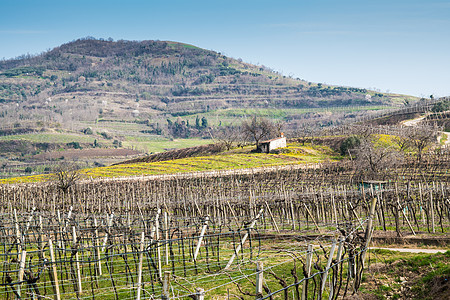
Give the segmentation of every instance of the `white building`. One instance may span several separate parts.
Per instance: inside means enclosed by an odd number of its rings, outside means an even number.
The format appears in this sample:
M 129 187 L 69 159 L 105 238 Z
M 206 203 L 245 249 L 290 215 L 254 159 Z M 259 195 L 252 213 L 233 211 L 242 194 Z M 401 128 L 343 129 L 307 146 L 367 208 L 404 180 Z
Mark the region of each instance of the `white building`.
M 285 139 L 283 132 L 280 137 L 273 139 L 265 141 L 260 142 L 258 148 L 259 151 L 263 153 L 268 153 L 272 150 L 274 149 L 286 147 L 286 137 Z

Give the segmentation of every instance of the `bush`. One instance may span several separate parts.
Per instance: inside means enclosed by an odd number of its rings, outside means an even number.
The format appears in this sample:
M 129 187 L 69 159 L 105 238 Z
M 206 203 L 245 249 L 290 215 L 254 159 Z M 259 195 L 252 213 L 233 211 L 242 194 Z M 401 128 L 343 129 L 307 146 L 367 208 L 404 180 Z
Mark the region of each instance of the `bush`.
M 93 134 L 92 128 L 89 127 L 82 130 L 82 131 L 84 134 L 91 135 Z
M 69 147 L 76 149 L 82 149 L 81 144 L 80 146 L 79 142 L 72 142 L 65 144 Z
M 432 109 L 433 112 L 441 112 L 446 111 L 450 109 L 450 101 L 440 101 L 442 102 L 435 103 Z
M 350 136 L 352 137 L 349 137 L 343 141 L 340 147 L 340 154 L 343 155 L 347 155 L 349 150 L 352 150 L 359 146 L 361 142 L 359 138 L 355 136 Z
M 31 174 L 33 170 L 32 169 L 32 168 L 28 166 L 28 167 L 25 168 L 25 173 Z

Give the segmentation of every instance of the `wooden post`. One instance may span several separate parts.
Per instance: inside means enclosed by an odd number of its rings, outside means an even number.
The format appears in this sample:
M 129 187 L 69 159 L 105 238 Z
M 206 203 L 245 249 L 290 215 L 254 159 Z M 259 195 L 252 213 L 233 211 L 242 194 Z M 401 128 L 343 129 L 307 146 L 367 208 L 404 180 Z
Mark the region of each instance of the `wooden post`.
M 105 236 L 104 239 L 102 247 L 102 251 L 105 251 L 106 246 L 108 238 L 108 233 L 112 225 L 114 216 L 114 213 L 111 213 L 111 215 L 108 221 L 108 231 Z
M 166 265 L 169 265 L 169 242 L 168 244 L 169 236 L 169 230 L 168 219 L 168 215 L 167 211 L 164 211 L 164 222 L 165 240 L 165 259 Z
M 322 279 L 322 286 L 320 291 L 319 298 L 321 298 L 323 294 L 324 289 L 326 284 L 327 279 L 329 270 L 332 262 L 335 249 L 336 245 L 336 240 L 333 240 L 333 243 L 331 247 L 327 263 Z
M 33 207 L 32 210 L 31 214 L 27 222 L 25 230 L 24 229 L 24 234 L 26 234 L 27 233 L 30 226 L 32 220 L 34 216 L 34 213 L 36 209 L 36 207 Z
M 42 217 L 43 216 L 39 215 L 39 247 L 41 258 L 44 259 L 45 257 L 45 252 L 43 251 L 44 247 L 43 236 L 43 226 Z
M 313 248 L 311 244 L 308 244 L 306 262 L 306 278 L 309 278 L 311 274 L 311 269 L 313 252 Z M 307 295 L 308 279 L 305 279 L 303 282 L 302 293 L 302 300 L 306 300 Z
M 400 203 L 398 190 L 397 183 L 395 183 L 396 196 L 398 209 L 400 209 L 402 212 L 403 216 L 407 222 L 411 231 L 412 231 L 413 235 L 417 235 L 416 234 L 406 214 L 405 213 L 403 208 L 402 208 Z
M 345 240 L 346 239 L 342 236 L 340 236 L 339 239 L 338 251 L 337 252 L 336 261 L 339 265 L 339 262 L 341 258 L 343 248 L 343 244 Z M 335 284 L 334 283 L 330 281 L 331 284 L 330 285 L 329 300 L 331 300 L 334 298 L 335 288 Z M 340 264 L 342 268 L 342 263 L 340 263 Z
M 277 232 L 278 233 L 280 233 L 278 226 L 276 222 L 269 206 L 267 202 L 265 200 L 265 204 L 266 206 L 272 221 Z
M 16 209 L 14 209 L 14 214 L 15 224 L 16 234 L 17 250 L 18 256 L 22 251 L 22 240 L 19 225 L 17 213 Z
M 79 257 L 78 253 L 78 250 L 77 248 L 75 253 L 76 267 L 76 273 L 77 281 L 78 293 L 81 294 L 82 294 L 81 274 L 80 267 Z M 71 227 L 73 228 L 73 251 L 77 246 L 77 240 L 76 229 L 75 227 Z
M 197 288 L 196 291 L 196 300 L 204 300 L 205 293 L 204 289 L 200 288 Z
M 314 224 L 319 232 L 319 233 L 323 233 L 322 232 L 315 220 L 314 217 L 308 208 L 305 203 L 303 203 L 307 212 L 310 216 L 313 221 Z
M 158 273 L 161 280 L 162 278 L 162 269 L 161 256 L 161 252 L 159 240 L 160 239 L 159 226 L 159 218 L 161 211 L 161 209 L 158 209 L 157 214 L 155 219 L 155 223 L 156 241 L 157 254 L 158 266 Z
M 263 295 L 263 264 L 261 261 L 257 261 L 256 272 L 256 299 L 258 299 L 262 297 Z
M 421 217 L 423 225 L 427 224 L 426 223 L 426 220 L 424 211 L 423 206 L 423 196 L 421 186 L 421 184 L 420 181 L 418 185 L 419 189 L 420 203 L 420 207 Z
M 54 293 L 54 298 L 55 300 L 59 300 L 61 299 L 60 294 L 58 279 L 57 275 L 57 271 L 53 246 L 52 240 L 50 238 L 49 242 L 50 256 L 52 268 L 52 270 L 50 273 L 50 279 L 51 277 Z
M 142 274 L 143 262 L 144 246 L 145 238 L 145 234 L 143 231 L 141 235 L 139 258 L 139 265 L 137 283 L 137 298 L 135 299 L 139 300 L 141 299 L 142 281 Z
M 165 271 L 164 274 L 163 284 L 162 297 L 163 300 L 168 300 L 170 296 L 169 291 L 170 282 L 170 278 L 171 272 L 169 271 Z
M 377 201 L 377 197 L 373 197 L 371 204 L 370 211 L 365 234 L 365 245 L 363 250 L 362 248 L 361 259 L 361 264 L 360 269 L 356 275 L 360 274 L 364 268 L 365 264 L 365 259 L 366 253 L 370 245 L 370 243 L 372 235 L 372 227 Z M 355 284 L 355 288 L 359 288 L 361 278 L 358 278 L 358 276 L 356 276 Z
M 433 201 L 433 197 L 432 190 L 430 190 L 430 204 L 431 218 L 432 228 L 432 232 L 435 233 L 435 223 Z
M 19 270 L 18 277 L 19 284 L 17 290 L 18 295 L 21 295 L 20 288 L 21 290 L 21 283 L 23 280 L 25 266 L 26 258 L 26 251 L 24 250 L 22 250 L 20 258 Z
M 97 262 L 97 266 L 98 276 L 101 276 L 102 274 L 101 258 L 99 241 L 98 228 L 97 229 L 98 225 L 96 217 L 95 219 L 94 217 L 95 235 L 95 247 Z
M 200 247 L 208 225 L 209 217 L 210 216 L 206 216 L 204 224 L 202 228 L 198 242 L 195 250 L 193 260 L 195 261 L 199 252 Z
M 337 217 L 337 213 L 335 200 L 333 190 L 331 193 L 331 197 L 333 217 L 334 220 L 333 221 L 336 225 L 337 226 L 338 221 Z
M 249 231 L 247 231 L 243 237 L 241 243 L 236 247 L 236 251 L 235 251 L 224 269 L 226 270 L 230 268 L 230 267 L 240 250 L 242 245 L 243 245 L 248 237 L 249 233 Z M 258 220 L 261 216 L 263 211 L 263 209 L 261 209 L 248 228 L 249 230 L 253 229 L 253 228 Z

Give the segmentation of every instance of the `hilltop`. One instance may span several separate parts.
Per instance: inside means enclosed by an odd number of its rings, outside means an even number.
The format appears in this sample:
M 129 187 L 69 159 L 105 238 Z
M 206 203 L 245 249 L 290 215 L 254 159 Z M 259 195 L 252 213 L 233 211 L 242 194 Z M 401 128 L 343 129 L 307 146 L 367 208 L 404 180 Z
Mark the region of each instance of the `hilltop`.
M 99 118 L 108 119 L 152 119 L 158 116 L 179 116 L 196 114 L 225 109 L 262 108 L 276 109 L 311 108 L 337 106 L 392 105 L 400 96 L 373 92 L 358 88 L 330 86 L 311 83 L 304 80 L 290 78 L 277 73 L 266 67 L 248 64 L 239 59 L 230 58 L 216 52 L 181 43 L 160 41 L 119 41 L 88 39 L 73 41 L 36 56 L 25 56 L 0 62 L 0 102 L 7 104 L 13 103 L 23 107 L 23 119 L 45 117 L 58 122 L 64 122 L 70 109 L 77 111 L 77 115 L 69 118 L 91 120 Z M 63 118 L 54 117 L 55 112 Z
M 328 127 L 385 109 L 404 105 L 417 99 L 411 96 L 387 94 L 360 88 L 333 86 L 284 76 L 264 66 L 256 66 L 211 50 L 202 49 L 192 45 L 167 41 L 118 41 L 88 38 L 83 38 L 65 44 L 35 56 L 26 55 L 13 59 L 0 61 L 0 162 L 4 172 L 13 172 L 25 169 L 24 163 L 33 162 L 32 172 L 41 172 L 46 168 L 43 153 L 53 152 L 48 156 L 53 160 L 73 159 L 86 162 L 86 166 L 112 164 L 124 159 L 120 151 L 110 153 L 115 159 L 105 158 L 105 152 L 97 151 L 88 153 L 76 150 L 98 148 L 128 148 L 136 151 L 127 154 L 163 152 L 167 150 L 209 144 L 209 128 L 221 126 L 239 125 L 243 118 L 256 114 L 282 122 L 285 131 L 297 132 L 303 126 Z

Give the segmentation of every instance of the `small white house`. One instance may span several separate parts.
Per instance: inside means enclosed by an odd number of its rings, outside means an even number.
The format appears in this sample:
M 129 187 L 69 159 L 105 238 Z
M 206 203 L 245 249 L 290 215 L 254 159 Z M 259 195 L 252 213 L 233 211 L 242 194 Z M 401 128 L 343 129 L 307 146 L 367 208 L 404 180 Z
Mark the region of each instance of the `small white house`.
M 274 149 L 286 147 L 286 137 L 285 139 L 283 132 L 280 137 L 274 139 L 263 141 L 259 143 L 258 150 L 263 153 L 268 153 L 272 150 Z

